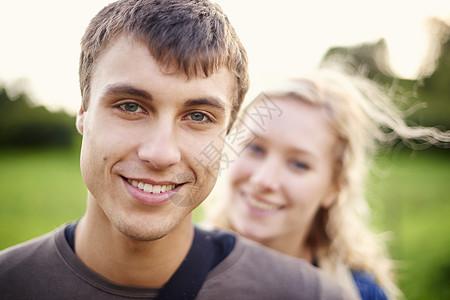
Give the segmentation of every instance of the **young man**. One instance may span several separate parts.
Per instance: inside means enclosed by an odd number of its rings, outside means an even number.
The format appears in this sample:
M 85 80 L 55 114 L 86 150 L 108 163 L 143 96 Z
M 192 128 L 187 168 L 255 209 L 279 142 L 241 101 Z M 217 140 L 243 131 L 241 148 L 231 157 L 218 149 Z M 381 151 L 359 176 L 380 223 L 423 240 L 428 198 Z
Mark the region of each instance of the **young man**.
M 82 102 L 76 125 L 83 138 L 81 153 L 81 171 L 88 190 L 87 211 L 79 221 L 65 226 L 48 235 L 4 251 L 0 255 L 0 299 L 125 299 L 130 298 L 171 299 L 342 299 L 341 290 L 308 264 L 285 258 L 225 232 L 207 232 L 193 227 L 190 213 L 206 198 L 215 183 L 220 156 L 206 163 L 200 161 L 200 155 L 208 148 L 220 149 L 224 148 L 224 138 L 248 89 L 248 78 L 246 53 L 228 20 L 219 7 L 205 0 L 146 0 L 142 1 L 118 1 L 104 8 L 91 22 L 82 40 L 80 75 Z

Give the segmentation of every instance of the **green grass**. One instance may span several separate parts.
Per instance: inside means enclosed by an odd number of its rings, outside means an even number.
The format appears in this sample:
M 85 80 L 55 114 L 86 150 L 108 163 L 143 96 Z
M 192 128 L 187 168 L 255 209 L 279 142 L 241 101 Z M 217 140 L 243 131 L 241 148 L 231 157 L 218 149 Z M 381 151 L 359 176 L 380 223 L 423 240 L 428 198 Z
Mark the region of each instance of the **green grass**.
M 392 239 L 389 245 L 392 257 L 398 261 L 398 275 L 400 287 L 405 295 L 405 299 L 450 299 L 450 286 L 448 282 L 450 274 L 450 151 L 446 150 L 434 151 L 426 151 L 394 153 L 380 159 L 378 164 L 383 171 L 372 177 L 369 192 L 369 197 L 373 209 L 374 225 L 381 230 L 392 232 Z
M 396 152 L 381 157 L 378 161 L 379 170 L 371 178 L 369 188 L 369 197 L 373 212 L 374 225 L 381 231 L 392 231 L 392 239 L 389 246 L 392 257 L 399 262 L 399 284 L 407 299 L 450 299 L 450 287 L 447 282 L 450 275 L 450 154 L 449 149 L 440 151 Z M 79 171 L 79 151 L 55 150 L 23 151 L 0 151 L 0 249 L 16 244 L 50 231 L 66 222 L 78 219 L 84 212 L 86 203 L 86 190 Z M 199 220 L 202 213 L 197 211 L 194 215 L 194 219 Z
M 26 240 L 52 230 L 66 222 L 78 219 L 84 213 L 87 193 L 79 169 L 79 157 L 77 151 L 57 150 L 27 150 L 14 151 L 0 151 L 0 249 Z

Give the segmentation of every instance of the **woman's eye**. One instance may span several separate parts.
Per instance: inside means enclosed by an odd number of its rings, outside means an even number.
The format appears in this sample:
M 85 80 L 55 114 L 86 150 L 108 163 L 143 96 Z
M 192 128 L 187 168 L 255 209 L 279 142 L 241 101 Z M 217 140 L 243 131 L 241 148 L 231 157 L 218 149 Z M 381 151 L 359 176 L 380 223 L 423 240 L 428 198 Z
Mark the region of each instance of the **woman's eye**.
M 256 144 L 251 144 L 247 146 L 247 149 L 253 153 L 258 154 L 263 153 L 263 148 Z
M 138 113 L 138 112 L 142 112 L 143 110 L 138 104 L 134 103 L 124 103 L 119 106 L 121 109 L 127 112 Z
M 309 168 L 310 167 L 306 164 L 300 161 L 292 161 L 291 164 L 293 167 L 294 168 L 298 170 L 308 170 Z
M 188 117 L 192 120 L 198 122 L 206 122 L 211 120 L 203 113 L 199 112 L 194 112 L 189 114 L 188 113 Z

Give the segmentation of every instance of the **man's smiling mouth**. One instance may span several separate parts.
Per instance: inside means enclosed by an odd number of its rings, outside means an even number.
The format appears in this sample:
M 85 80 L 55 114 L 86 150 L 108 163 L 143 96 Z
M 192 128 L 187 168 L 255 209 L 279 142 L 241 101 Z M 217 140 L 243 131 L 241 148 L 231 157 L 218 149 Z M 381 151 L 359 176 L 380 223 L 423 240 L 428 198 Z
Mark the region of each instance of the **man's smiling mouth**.
M 147 193 L 158 194 L 170 191 L 177 187 L 178 186 L 180 186 L 176 184 L 158 185 L 154 185 L 140 181 L 128 179 L 126 179 L 128 183 L 129 183 L 133 186 Z

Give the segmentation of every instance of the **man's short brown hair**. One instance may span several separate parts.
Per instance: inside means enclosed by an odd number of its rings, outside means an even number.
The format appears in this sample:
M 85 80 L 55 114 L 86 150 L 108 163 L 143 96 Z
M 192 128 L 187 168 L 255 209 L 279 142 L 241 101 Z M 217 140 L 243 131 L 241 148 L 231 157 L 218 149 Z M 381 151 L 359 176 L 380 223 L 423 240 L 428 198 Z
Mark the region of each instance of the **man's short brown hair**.
M 120 35 L 124 35 L 141 40 L 147 43 L 151 54 L 159 63 L 163 67 L 174 68 L 185 73 L 189 78 L 201 75 L 209 76 L 221 67 L 225 67 L 235 75 L 235 91 L 232 104 L 233 108 L 231 122 L 233 122 L 249 86 L 247 54 L 234 29 L 226 16 L 218 5 L 206 0 L 119 0 L 103 8 L 91 21 L 82 39 L 79 72 L 82 103 L 84 110 L 88 108 L 90 93 L 90 86 L 92 74 L 101 53 L 108 47 L 109 43 Z

